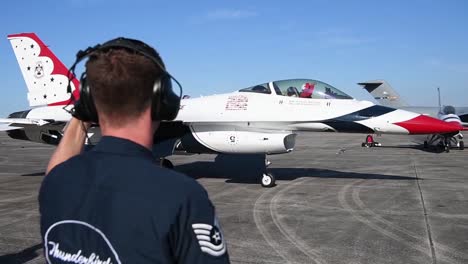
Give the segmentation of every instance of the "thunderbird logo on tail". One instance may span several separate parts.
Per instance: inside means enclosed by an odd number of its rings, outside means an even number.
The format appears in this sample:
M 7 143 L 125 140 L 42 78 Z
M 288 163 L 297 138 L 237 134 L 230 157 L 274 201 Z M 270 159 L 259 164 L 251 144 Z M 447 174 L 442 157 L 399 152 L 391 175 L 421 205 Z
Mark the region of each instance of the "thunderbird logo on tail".
M 28 89 L 28 100 L 31 107 L 43 106 L 66 105 L 70 103 L 70 94 L 67 90 L 68 80 L 68 69 L 34 33 L 23 33 L 21 34 L 14 34 L 8 36 L 15 54 Z M 79 98 L 78 86 L 79 88 L 79 82 L 74 76 L 70 84 L 75 98 Z
M 36 78 L 40 78 L 43 77 L 44 73 L 43 75 L 43 67 L 42 62 L 37 62 L 36 66 L 35 67 L 34 75 Z

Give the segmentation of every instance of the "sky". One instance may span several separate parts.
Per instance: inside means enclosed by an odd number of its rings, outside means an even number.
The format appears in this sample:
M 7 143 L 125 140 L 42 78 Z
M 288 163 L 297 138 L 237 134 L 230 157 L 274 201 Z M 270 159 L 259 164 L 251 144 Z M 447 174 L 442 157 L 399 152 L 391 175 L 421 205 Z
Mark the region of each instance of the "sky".
M 121 36 L 139 39 L 153 46 L 160 52 L 169 72 L 183 84 L 184 93 L 194 97 L 228 92 L 274 80 L 297 78 L 316 79 L 330 84 L 358 99 L 372 101 L 372 97 L 356 83 L 376 79 L 385 79 L 409 104 L 417 106 L 437 106 L 437 86 L 441 89 L 442 103 L 468 107 L 468 0 L 397 0 L 387 1 L 305 0 L 301 1 L 251 0 L 198 1 L 120 0 L 44 0 L 38 1 L 18 0 L 13 1 L 2 1 L 0 11 L 0 117 L 5 117 L 11 112 L 28 109 L 27 89 L 7 36 L 14 33 L 35 32 L 68 67 L 73 63 L 78 50 Z

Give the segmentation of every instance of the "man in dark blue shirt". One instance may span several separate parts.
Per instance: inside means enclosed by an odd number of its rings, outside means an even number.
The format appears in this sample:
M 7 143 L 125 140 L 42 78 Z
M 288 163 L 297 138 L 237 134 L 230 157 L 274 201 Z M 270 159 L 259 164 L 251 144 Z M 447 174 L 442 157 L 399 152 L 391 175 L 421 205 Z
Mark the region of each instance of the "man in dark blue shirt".
M 153 135 L 159 125 L 160 107 L 164 107 L 164 90 L 156 91 L 166 84 L 157 83 L 167 73 L 158 54 L 144 43 L 123 38 L 115 46 L 115 39 L 89 52 L 89 59 L 86 65 L 86 79 L 81 79 L 81 85 L 90 85 L 81 90 L 80 101 L 84 99 L 83 91 L 89 89 L 92 93 L 92 101 L 96 109 L 102 136 L 101 141 L 90 151 L 82 153 L 88 123 L 84 123 L 80 120 L 98 122 L 93 118 L 77 112 L 70 122 L 58 147 L 52 156 L 47 169 L 47 174 L 41 186 L 39 197 L 41 220 L 41 233 L 43 237 L 45 257 L 48 263 L 229 263 L 227 248 L 214 208 L 202 186 L 194 180 L 183 175 L 160 167 L 152 155 Z M 155 61 L 150 56 L 156 57 Z

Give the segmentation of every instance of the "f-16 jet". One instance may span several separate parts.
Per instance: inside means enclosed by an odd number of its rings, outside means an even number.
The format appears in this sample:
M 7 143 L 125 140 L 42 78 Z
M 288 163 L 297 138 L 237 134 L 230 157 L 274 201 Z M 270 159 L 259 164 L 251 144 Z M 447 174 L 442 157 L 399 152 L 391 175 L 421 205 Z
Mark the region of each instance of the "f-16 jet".
M 155 136 L 155 144 L 172 140 L 173 144 L 172 153 L 200 153 L 259 154 L 266 155 L 288 153 L 294 149 L 297 131 L 325 131 L 336 132 L 406 134 L 456 133 L 463 128 L 458 124 L 449 123 L 413 112 L 377 105 L 371 102 L 357 100 L 331 85 L 315 79 L 301 78 L 266 82 L 229 93 L 181 100 L 180 110 L 175 120 L 162 122 Z M 28 99 L 31 109 L 13 113 L 0 121 L 10 137 L 17 139 L 29 140 L 56 145 L 62 136 L 62 130 L 71 117 L 66 108 L 73 107 L 70 103 L 71 97 L 79 97 L 79 82 L 74 76 L 70 83 L 71 89 L 67 89 L 68 81 L 68 70 L 39 38 L 33 33 L 8 35 L 28 88 Z M 275 177 L 266 170 L 260 175 L 262 187 L 270 187 L 275 185 Z M 163 163 L 169 168 L 173 165 L 165 158 Z
M 397 108 L 430 116 L 451 123 L 460 124 L 466 127 L 468 126 L 468 107 L 456 107 L 449 105 L 442 106 L 440 96 L 440 92 L 438 89 L 439 95 L 439 99 L 438 106 L 412 106 L 405 101 L 385 80 L 373 80 L 359 83 L 365 90 L 369 92 L 380 105 L 384 106 Z M 451 146 L 455 146 L 462 150 L 464 149 L 463 135 L 460 133 L 450 132 L 452 133 L 435 133 L 428 135 L 423 142 L 424 148 L 427 148 L 432 145 L 440 146 L 447 152 L 449 152 Z

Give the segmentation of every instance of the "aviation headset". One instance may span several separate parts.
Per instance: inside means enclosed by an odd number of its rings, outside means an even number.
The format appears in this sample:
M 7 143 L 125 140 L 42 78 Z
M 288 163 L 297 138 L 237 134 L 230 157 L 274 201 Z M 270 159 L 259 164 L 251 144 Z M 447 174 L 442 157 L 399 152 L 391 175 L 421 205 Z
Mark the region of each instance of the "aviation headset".
M 74 71 L 77 64 L 89 56 L 94 52 L 99 51 L 106 51 L 113 48 L 129 50 L 144 56 L 154 62 L 158 68 L 162 71 L 161 75 L 155 82 L 153 88 L 153 92 L 151 104 L 151 112 L 152 120 L 173 120 L 177 115 L 180 107 L 180 103 L 182 92 L 182 87 L 178 81 L 166 71 L 165 67 L 161 64 L 159 55 L 153 48 L 141 41 L 127 38 L 119 37 L 103 44 L 99 44 L 93 47 L 88 47 L 85 51 L 80 50 L 76 56 L 76 60 L 70 68 L 68 75 L 69 81 L 67 91 L 71 93 L 74 104 L 74 108 L 71 110 L 71 114 L 78 119 L 87 122 L 98 123 L 98 116 L 92 95 L 92 89 L 87 82 L 86 71 L 81 74 L 80 81 L 80 96 L 79 100 L 75 100 L 71 91 L 70 83 L 75 75 Z M 180 95 L 173 93 L 171 80 L 174 80 L 180 89 Z

